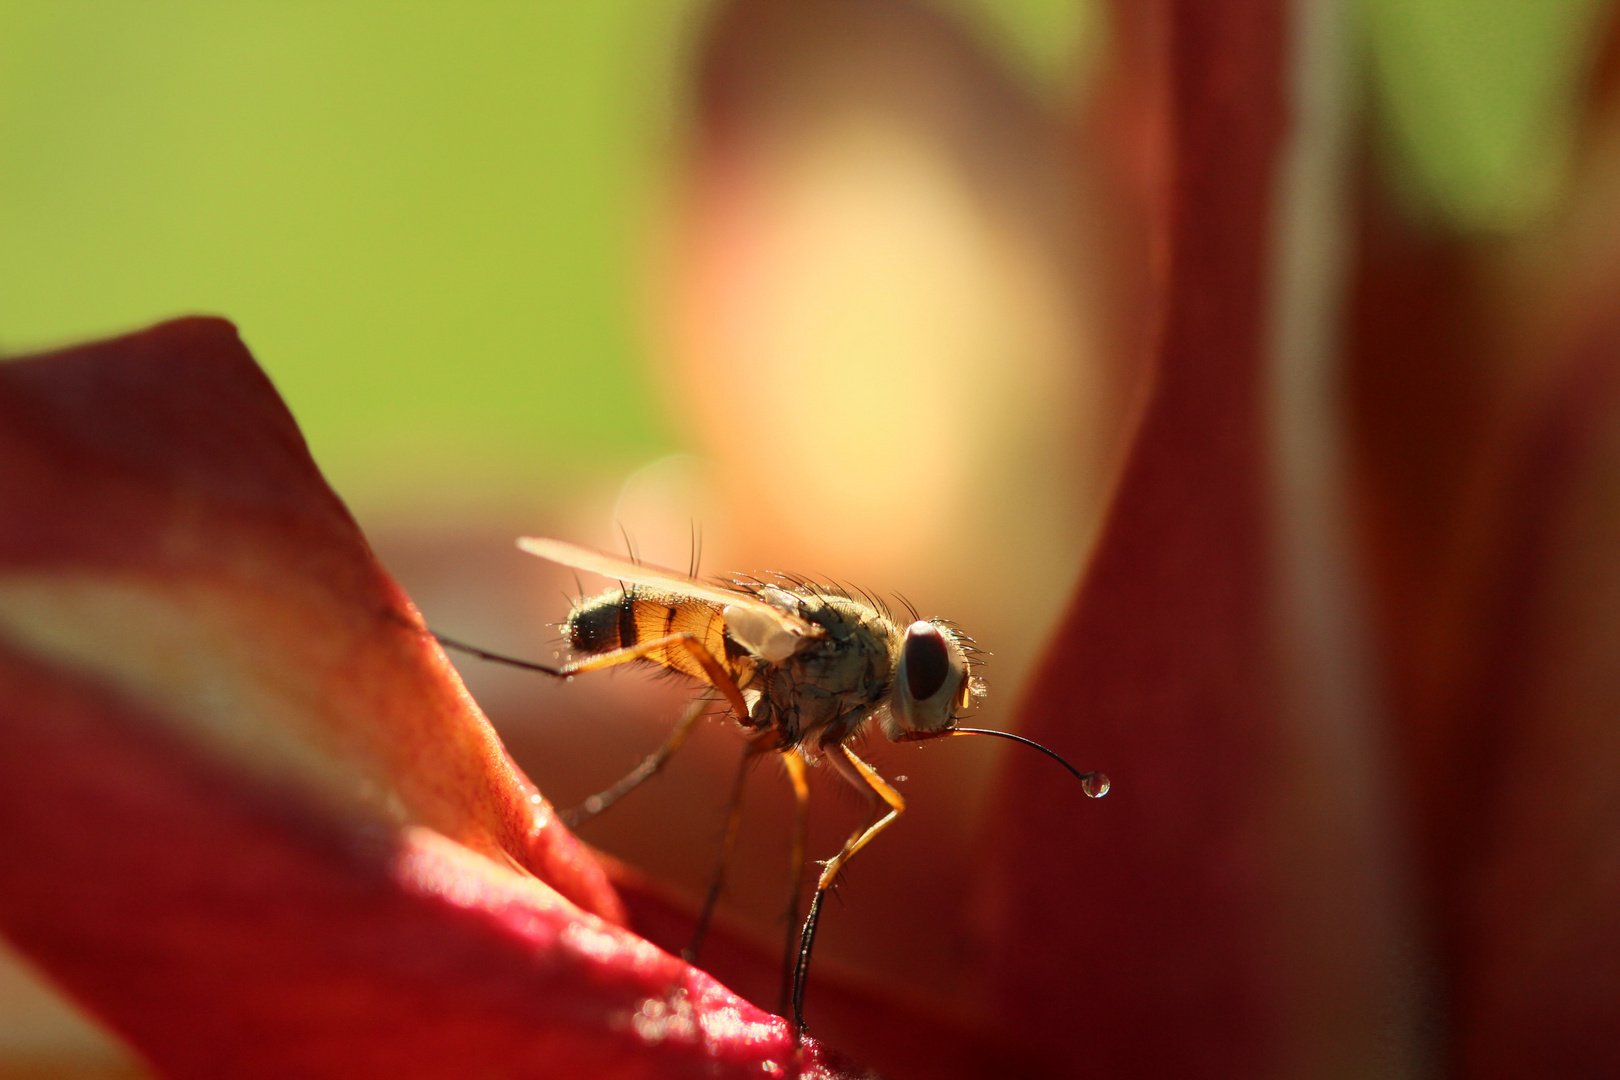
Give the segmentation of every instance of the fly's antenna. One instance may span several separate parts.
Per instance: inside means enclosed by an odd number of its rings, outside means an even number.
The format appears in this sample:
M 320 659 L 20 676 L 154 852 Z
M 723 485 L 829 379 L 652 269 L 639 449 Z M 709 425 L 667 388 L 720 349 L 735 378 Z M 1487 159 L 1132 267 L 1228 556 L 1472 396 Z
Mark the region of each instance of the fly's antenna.
M 429 632 L 440 645 L 449 650 L 461 652 L 486 661 L 504 664 L 561 678 L 569 677 L 565 671 L 542 664 L 488 651 L 430 631 Z
M 1109 778 L 1102 772 L 1081 772 L 1056 752 L 1033 740 L 1012 733 L 999 730 L 955 727 L 942 733 L 948 735 L 981 735 L 997 737 L 1030 746 L 1060 763 L 1081 782 L 1083 791 L 1088 797 L 1099 798 L 1107 794 L 1111 786 Z

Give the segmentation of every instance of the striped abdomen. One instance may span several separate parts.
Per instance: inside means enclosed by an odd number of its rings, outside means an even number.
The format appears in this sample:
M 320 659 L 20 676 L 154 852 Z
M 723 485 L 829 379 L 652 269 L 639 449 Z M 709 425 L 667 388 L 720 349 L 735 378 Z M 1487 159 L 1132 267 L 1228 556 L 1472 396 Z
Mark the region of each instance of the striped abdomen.
M 739 687 L 747 684 L 753 673 L 753 659 L 726 636 L 722 609 L 713 603 L 635 586 L 628 589 L 617 589 L 580 602 L 569 615 L 563 627 L 569 646 L 578 653 L 599 654 L 689 632 L 732 674 Z M 706 682 L 710 681 L 687 649 L 678 645 L 653 649 L 644 659 Z

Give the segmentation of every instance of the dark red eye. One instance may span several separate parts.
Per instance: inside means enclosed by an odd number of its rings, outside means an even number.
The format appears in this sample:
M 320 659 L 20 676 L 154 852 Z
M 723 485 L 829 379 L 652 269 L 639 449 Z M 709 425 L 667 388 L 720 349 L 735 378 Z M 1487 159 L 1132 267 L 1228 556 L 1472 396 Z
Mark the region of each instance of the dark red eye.
M 940 690 L 949 671 L 949 661 L 947 647 L 941 632 L 931 624 L 919 621 L 908 628 L 901 661 L 906 671 L 907 688 L 913 700 L 922 701 L 929 699 Z

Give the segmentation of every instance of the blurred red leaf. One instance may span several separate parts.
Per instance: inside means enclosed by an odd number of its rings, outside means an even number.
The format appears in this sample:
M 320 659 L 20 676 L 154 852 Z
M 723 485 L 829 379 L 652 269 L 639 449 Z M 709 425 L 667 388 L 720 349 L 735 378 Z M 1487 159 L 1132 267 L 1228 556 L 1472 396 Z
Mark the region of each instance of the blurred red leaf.
M 1150 398 L 1085 581 L 1028 692 L 1018 730 L 1114 777 L 1114 793 L 1092 805 L 1038 760 L 1010 758 L 990 836 L 991 959 L 997 1015 L 1065 1075 L 1244 1076 L 1376 1071 L 1388 1050 L 1378 1023 L 1388 928 L 1367 846 L 1375 784 L 1349 792 L 1314 709 L 1321 690 L 1292 648 L 1281 501 L 1273 456 L 1270 320 L 1275 308 L 1274 249 L 1287 147 L 1294 22 L 1282 0 L 1191 1 L 1127 7 L 1115 89 L 1103 99 L 1117 113 L 1111 149 L 1134 157 L 1164 129 L 1170 145 L 1144 183 L 1165 193 L 1155 216 L 1167 246 Z
M 1614 722 L 1620 640 L 1612 614 L 1620 597 L 1620 484 L 1620 304 L 1620 223 L 1611 209 L 1620 167 L 1620 114 L 1611 100 L 1617 28 L 1611 16 L 1607 68 L 1599 67 L 1565 197 L 1554 212 L 1513 238 L 1460 235 L 1407 214 L 1374 182 L 1364 184 L 1349 342 L 1350 429 L 1356 453 L 1357 523 L 1370 568 L 1369 599 L 1388 682 L 1391 741 L 1399 752 L 1424 931 L 1432 951 L 1438 1055 L 1460 1076 L 1611 1076 L 1620 1066 L 1612 1033 L 1620 1023 L 1620 884 L 1612 869 L 1620 855 L 1620 747 Z
M 1620 283 L 1620 234 L 1611 205 L 1620 132 L 1612 116 L 1586 147 L 1563 211 L 1522 238 L 1465 238 L 1410 219 L 1368 178 L 1352 267 L 1348 329 L 1336 343 L 1351 394 L 1348 413 L 1319 418 L 1350 429 L 1357 521 L 1335 572 L 1349 579 L 1368 560 L 1369 639 L 1391 698 L 1383 715 L 1373 685 L 1355 711 L 1336 710 L 1290 613 L 1312 602 L 1288 575 L 1289 532 L 1302 526 L 1277 473 L 1277 373 L 1267 333 L 1286 292 L 1275 279 L 1293 83 L 1301 20 L 1319 5 L 1170 2 L 1121 18 L 1123 63 L 1109 107 L 1148 144 L 1158 121 L 1168 124 L 1167 262 L 1154 388 L 1094 561 L 1025 704 L 1023 731 L 1114 776 L 1117 787 L 1101 807 L 1086 807 L 1035 762 L 1012 759 L 990 835 L 990 946 L 999 1019 L 1043 1051 L 1054 1075 L 1286 1075 L 1447 1069 L 1464 1076 L 1613 1075 L 1620 1015 L 1620 886 L 1613 871 L 1620 839 L 1620 745 L 1614 721 L 1620 534 L 1616 288 Z M 1143 61 L 1161 32 L 1170 61 L 1160 96 Z M 1081 1025 L 1084 1060 L 1057 1033 Z

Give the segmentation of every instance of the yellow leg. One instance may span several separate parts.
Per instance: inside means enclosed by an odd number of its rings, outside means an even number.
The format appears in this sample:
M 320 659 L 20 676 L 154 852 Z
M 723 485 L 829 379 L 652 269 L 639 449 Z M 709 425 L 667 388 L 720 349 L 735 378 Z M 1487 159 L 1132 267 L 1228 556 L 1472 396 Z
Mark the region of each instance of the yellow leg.
M 703 670 L 708 680 L 726 699 L 739 721 L 746 723 L 749 717 L 748 707 L 731 675 L 695 634 L 683 632 L 579 659 L 556 669 L 556 673 L 564 677 L 600 670 L 639 659 L 661 650 L 678 647 L 686 649 Z
M 783 760 L 795 798 L 795 815 L 790 861 L 790 878 L 785 919 L 785 940 L 778 1013 L 785 1015 L 793 998 L 795 967 L 795 950 L 798 942 L 800 903 L 804 870 L 807 854 L 809 791 L 806 760 L 795 746 L 784 753 Z
M 741 722 L 748 722 L 748 707 L 731 675 L 695 635 L 685 632 L 590 656 L 556 667 L 492 652 L 437 634 L 432 635 L 441 646 L 486 660 L 562 678 L 623 664 L 646 656 L 661 649 L 677 647 L 684 648 L 700 666 L 711 685 L 721 692 Z
M 800 939 L 792 996 L 794 1022 L 799 1033 L 804 1033 L 803 1002 L 813 945 L 822 904 L 826 893 L 845 864 L 904 811 L 906 803 L 900 793 L 880 777 L 872 768 L 842 745 L 828 747 L 828 757 L 840 774 L 874 803 L 880 802 L 890 808 L 881 818 L 851 835 L 840 852 L 825 864 Z
M 740 829 L 742 802 L 748 766 L 756 756 L 775 748 L 777 736 L 774 731 L 768 730 L 750 739 L 739 763 L 728 806 L 726 825 L 721 847 L 706 896 L 689 944 L 682 954 L 684 960 L 695 964 L 701 951 L 709 924 L 724 883 L 725 871 L 734 848 Z
M 873 802 L 880 800 L 889 807 L 888 812 L 877 821 L 853 834 L 836 856 L 825 863 L 817 885 L 818 891 L 827 889 L 834 881 L 845 864 L 904 811 L 906 803 L 900 793 L 879 776 L 872 768 L 842 745 L 836 745 L 829 750 L 829 759 L 840 774 Z
M 624 664 L 664 649 L 683 648 L 694 658 L 712 686 L 722 694 L 740 722 L 747 724 L 749 717 L 748 706 L 732 676 L 697 637 L 690 633 L 679 633 L 579 659 L 559 667 L 555 667 L 498 654 L 439 635 L 432 635 L 442 646 L 487 660 L 563 678 Z M 595 816 L 659 771 L 685 740 L 708 704 L 706 698 L 698 698 L 687 708 L 664 744 L 631 772 L 611 787 L 587 799 L 579 806 L 560 815 L 566 825 L 575 826 Z

